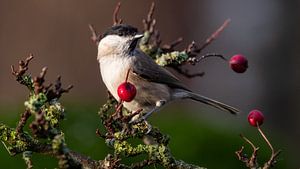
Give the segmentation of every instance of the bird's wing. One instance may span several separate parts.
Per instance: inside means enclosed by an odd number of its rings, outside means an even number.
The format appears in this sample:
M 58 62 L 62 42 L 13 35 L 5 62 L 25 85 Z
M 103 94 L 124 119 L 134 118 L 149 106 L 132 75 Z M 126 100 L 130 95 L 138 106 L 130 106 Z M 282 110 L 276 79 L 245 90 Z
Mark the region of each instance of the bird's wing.
M 137 50 L 134 56 L 132 57 L 136 57 L 135 61 L 135 65 L 132 70 L 134 74 L 148 81 L 165 84 L 172 88 L 179 88 L 191 91 L 183 84 L 170 72 L 161 66 L 157 65 L 151 58 L 141 51 Z

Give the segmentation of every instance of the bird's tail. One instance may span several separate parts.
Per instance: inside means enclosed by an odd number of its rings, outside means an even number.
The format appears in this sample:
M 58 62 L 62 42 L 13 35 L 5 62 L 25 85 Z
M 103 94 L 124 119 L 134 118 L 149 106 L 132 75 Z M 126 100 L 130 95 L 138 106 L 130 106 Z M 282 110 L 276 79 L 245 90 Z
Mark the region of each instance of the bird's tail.
M 198 94 L 188 91 L 184 90 L 186 91 L 181 91 L 184 93 L 180 93 L 186 97 L 180 97 L 183 98 L 187 98 L 204 103 L 205 104 L 212 106 L 221 110 L 224 111 L 230 112 L 232 114 L 238 114 L 239 112 L 239 110 L 233 107 L 220 102 Z

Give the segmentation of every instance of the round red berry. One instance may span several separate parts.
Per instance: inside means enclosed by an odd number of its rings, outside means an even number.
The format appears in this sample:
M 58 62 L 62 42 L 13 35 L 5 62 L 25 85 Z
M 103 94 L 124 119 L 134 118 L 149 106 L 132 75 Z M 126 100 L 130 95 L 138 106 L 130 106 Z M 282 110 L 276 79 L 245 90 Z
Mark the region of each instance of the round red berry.
M 120 84 L 117 90 L 118 95 L 122 101 L 129 102 L 133 100 L 136 95 L 136 87 L 132 84 L 128 82 L 123 82 L 125 83 Z
M 231 69 L 238 73 L 243 73 L 247 70 L 248 66 L 248 61 L 246 57 L 240 54 L 236 54 L 238 55 L 234 55 L 233 58 L 232 56 L 229 62 Z
M 248 121 L 250 125 L 256 127 L 262 125 L 264 120 L 264 116 L 262 112 L 258 110 L 252 110 L 248 115 Z

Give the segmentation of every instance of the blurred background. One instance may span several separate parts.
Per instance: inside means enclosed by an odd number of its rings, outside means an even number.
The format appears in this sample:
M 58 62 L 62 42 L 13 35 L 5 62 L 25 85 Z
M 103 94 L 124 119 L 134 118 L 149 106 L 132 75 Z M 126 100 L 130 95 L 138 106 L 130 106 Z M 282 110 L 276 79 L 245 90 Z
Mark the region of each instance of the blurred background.
M 269 160 L 270 151 L 255 128 L 249 126 L 246 119 L 249 111 L 253 109 L 260 109 L 265 115 L 265 122 L 262 127 L 276 149 L 282 149 L 283 153 L 279 156 L 278 165 L 274 168 L 300 168 L 298 153 L 300 149 L 300 105 L 296 103 L 300 100 L 299 68 L 300 64 L 300 34 L 299 1 L 262 0 L 229 0 L 225 1 L 211 0 L 187 0 L 185 1 L 156 1 L 155 17 L 157 21 L 157 27 L 161 32 L 163 43 L 169 43 L 181 36 L 184 37 L 184 42 L 177 49 L 182 49 L 194 40 L 200 44 L 228 18 L 232 21 L 219 38 L 206 48 L 202 54 L 211 53 L 219 53 L 229 58 L 233 55 L 239 53 L 244 54 L 249 59 L 249 68 L 245 74 L 234 73 L 224 61 L 217 58 L 208 59 L 195 66 L 185 66 L 193 72 L 205 71 L 206 76 L 190 79 L 179 77 L 192 89 L 197 92 L 239 108 L 243 112 L 238 116 L 233 116 L 219 111 L 210 107 L 190 101 L 184 101 L 169 105 L 160 112 L 153 115 L 150 120 L 154 125 L 160 127 L 164 133 L 168 133 L 171 137 L 171 146 L 173 154 L 179 159 L 210 168 L 245 168 L 243 164 L 237 160 L 234 151 L 247 144 L 240 139 L 239 134 L 242 133 L 260 147 L 259 163 Z M 80 0 L 29 0 L 25 1 L 11 0 L 0 0 L 0 122 L 14 126 L 19 118 L 19 113 L 24 110 L 23 104 L 28 95 L 27 90 L 16 82 L 10 71 L 10 65 L 17 64 L 19 59 L 24 59 L 32 52 L 35 57 L 28 71 L 37 76 L 43 66 L 48 66 L 47 81 L 54 81 L 57 75 L 62 75 L 64 85 L 74 84 L 75 88 L 70 93 L 63 96 L 62 101 L 67 111 L 67 120 L 63 122 L 63 128 L 67 137 L 67 143 L 72 149 L 97 159 L 102 159 L 111 150 L 106 147 L 104 141 L 95 135 L 95 129 L 101 125 L 97 113 L 100 105 L 104 103 L 106 99 L 105 87 L 101 80 L 96 56 L 97 52 L 95 44 L 91 42 L 88 24 L 92 23 L 100 34 L 112 25 L 112 13 L 118 1 L 92 0 L 88 1 Z M 142 19 L 145 18 L 152 1 L 131 0 L 122 2 L 120 17 L 127 23 L 142 29 Z M 0 168 L 26 168 L 20 156 L 10 157 L 2 145 L 0 148 Z M 34 155 L 34 163 L 37 168 L 54 168 L 56 164 L 55 159 L 50 159 L 46 156 Z M 250 154 L 252 149 L 247 145 L 246 150 Z

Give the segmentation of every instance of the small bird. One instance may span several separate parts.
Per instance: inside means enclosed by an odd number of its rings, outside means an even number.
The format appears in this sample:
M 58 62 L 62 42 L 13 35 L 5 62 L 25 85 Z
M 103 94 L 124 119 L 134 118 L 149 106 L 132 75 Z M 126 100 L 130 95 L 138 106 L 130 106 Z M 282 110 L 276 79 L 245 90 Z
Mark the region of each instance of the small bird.
M 121 24 L 110 27 L 104 34 L 98 45 L 98 54 L 97 58 L 99 62 L 102 79 L 110 93 L 112 94 L 114 98 L 118 100 L 117 87 L 125 80 L 126 72 L 130 69 L 128 80 L 129 82 L 136 86 L 137 93 L 135 98 L 130 102 L 125 102 L 124 107 L 133 112 L 143 108 L 143 119 L 145 119 L 154 112 L 159 111 L 163 106 L 172 101 L 182 99 L 191 99 L 212 106 L 221 110 L 229 112 L 236 115 L 239 111 L 235 108 L 217 101 L 195 93 L 189 89 L 171 73 L 169 71 L 155 63 L 152 58 L 140 50 L 137 46 L 138 42 L 143 36 L 142 34 L 138 34 L 137 28 L 124 24 Z

